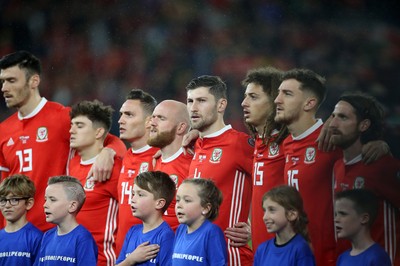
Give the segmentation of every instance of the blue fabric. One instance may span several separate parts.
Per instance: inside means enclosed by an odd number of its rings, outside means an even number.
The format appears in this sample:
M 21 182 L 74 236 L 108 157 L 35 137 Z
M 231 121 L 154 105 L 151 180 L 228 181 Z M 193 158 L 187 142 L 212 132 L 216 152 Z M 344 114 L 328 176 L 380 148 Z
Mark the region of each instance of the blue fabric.
M 275 238 L 262 243 L 258 248 L 255 255 L 254 260 L 254 266 L 268 265 L 303 266 L 315 266 L 315 259 L 313 254 L 307 242 L 301 235 L 297 234 L 288 242 L 284 245 L 278 246 L 275 243 Z
M 337 266 L 354 266 L 358 265 L 367 266 L 391 266 L 390 258 L 383 248 L 379 244 L 375 243 L 365 251 L 355 256 L 350 255 L 350 250 L 346 251 L 340 255 L 337 262 Z
M 41 231 L 32 224 L 28 222 L 27 224 L 17 231 L 9 233 L 2 229 L 0 232 L 0 266 L 18 265 L 19 266 L 30 266 L 34 264 L 36 257 L 38 253 L 43 234 Z
M 78 225 L 77 227 L 67 234 L 63 235 L 57 235 L 57 227 L 51 229 L 44 234 L 41 245 L 36 265 L 78 266 L 95 266 L 97 263 L 98 250 L 95 242 L 89 231 L 81 225 Z
M 223 232 L 218 226 L 206 220 L 197 230 L 189 234 L 187 232 L 187 225 L 181 223 L 176 232 L 174 247 L 172 258 L 172 265 L 177 266 L 206 265 L 211 265 L 216 266 L 223 265 L 227 265 L 227 247 Z
M 165 266 L 171 265 L 172 250 L 173 246 L 174 238 L 174 233 L 168 224 L 164 221 L 161 225 L 154 229 L 148 232 L 143 233 L 143 224 L 132 226 L 128 232 L 125 238 L 124 243 L 119 256 L 117 260 L 117 264 L 121 263 L 131 253 L 141 244 L 148 241 L 152 244 L 157 244 L 160 246 L 160 250 L 158 254 L 154 259 L 134 265 L 160 265 Z

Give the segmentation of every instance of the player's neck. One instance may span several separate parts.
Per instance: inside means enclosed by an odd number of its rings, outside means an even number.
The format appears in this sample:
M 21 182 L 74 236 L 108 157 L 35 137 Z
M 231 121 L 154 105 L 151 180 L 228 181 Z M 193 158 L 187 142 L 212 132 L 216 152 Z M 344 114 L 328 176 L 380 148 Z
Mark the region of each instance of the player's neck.
M 352 248 L 350 252 L 350 255 L 354 256 L 362 253 L 363 252 L 375 243 L 372 239 L 370 234 L 369 231 L 363 231 L 361 232 L 360 232 L 355 236 L 351 240 L 352 244 Z
M 97 143 L 96 141 L 96 143 L 92 145 L 81 150 L 78 150 L 78 152 L 81 157 L 82 161 L 87 161 L 95 157 L 100 153 L 103 148 L 103 144 L 101 142 Z
M 292 226 L 288 226 L 276 233 L 276 243 L 277 245 L 281 245 L 285 244 L 291 240 L 296 234 L 291 227 Z
M 313 126 L 317 121 L 317 119 L 315 119 L 314 115 L 306 115 L 308 114 L 301 116 L 299 119 L 287 125 L 288 130 L 292 136 L 296 137 L 302 134 Z
M 182 138 L 180 137 L 176 137 L 173 142 L 166 146 L 162 148 L 161 149 L 162 158 L 165 159 L 167 159 L 175 154 L 182 146 Z
M 164 221 L 159 213 L 155 213 L 155 214 L 151 216 L 146 218 L 147 219 L 142 220 L 143 224 L 143 233 L 146 233 L 160 226 Z
M 206 136 L 216 132 L 222 129 L 226 126 L 223 120 L 224 119 L 217 119 L 217 121 L 216 121 L 208 127 L 199 132 L 200 137 Z
M 7 221 L 5 228 L 4 228 L 6 232 L 10 233 L 15 232 L 16 232 L 26 225 L 28 222 L 25 215 L 18 220 L 14 222 Z
M 131 147 L 133 150 L 137 150 L 142 148 L 146 146 L 147 144 L 148 134 L 145 134 L 145 135 L 132 141 L 133 142 L 130 142 Z
M 345 161 L 348 162 L 352 160 L 356 157 L 361 154 L 362 150 L 362 145 L 360 140 L 359 139 L 356 141 L 347 148 L 343 149 L 343 156 Z
M 18 110 L 18 111 L 23 118 L 31 113 L 32 113 L 39 104 L 42 98 L 37 91 L 33 91 L 30 97 L 23 106 L 19 107 Z

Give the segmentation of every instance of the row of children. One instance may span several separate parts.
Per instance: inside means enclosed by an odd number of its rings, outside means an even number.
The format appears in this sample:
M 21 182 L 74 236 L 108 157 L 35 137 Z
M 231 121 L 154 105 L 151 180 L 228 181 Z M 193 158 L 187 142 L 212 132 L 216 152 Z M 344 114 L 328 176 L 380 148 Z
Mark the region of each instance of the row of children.
M 117 260 L 117 265 L 227 265 L 227 250 L 223 233 L 220 228 L 212 223 L 219 213 L 219 207 L 222 202 L 222 193 L 210 179 L 187 179 L 181 184 L 176 192 L 176 214 L 180 224 L 175 234 L 162 217 L 175 195 L 175 183 L 163 171 L 141 173 L 135 178 L 131 206 L 133 215 L 142 220 L 143 224 L 134 226 L 129 230 Z M 34 203 L 35 186 L 28 177 L 18 174 L 6 178 L 0 185 L 0 209 L 6 220 L 6 227 L 0 231 L 0 265 L 97 265 L 97 247 L 91 234 L 82 226 L 77 223 L 76 216 L 85 201 L 85 192 L 79 180 L 69 176 L 58 176 L 50 178 L 46 189 L 44 209 L 46 221 L 58 226 L 43 233 L 27 221 L 26 214 Z M 278 186 L 267 192 L 263 197 L 264 221 L 268 232 L 277 234 L 275 238 L 267 241 L 258 247 L 254 260 L 254 265 L 315 265 L 315 261 L 309 241 L 307 226 L 308 221 L 300 194 L 295 188 L 287 186 Z M 369 230 L 377 214 L 377 201 L 373 193 L 362 189 L 342 191 L 336 195 L 335 208 L 335 221 L 338 237 L 349 239 L 352 243 L 352 249 L 344 253 L 339 257 L 337 265 L 391 265 L 390 258 L 381 247 L 372 240 Z

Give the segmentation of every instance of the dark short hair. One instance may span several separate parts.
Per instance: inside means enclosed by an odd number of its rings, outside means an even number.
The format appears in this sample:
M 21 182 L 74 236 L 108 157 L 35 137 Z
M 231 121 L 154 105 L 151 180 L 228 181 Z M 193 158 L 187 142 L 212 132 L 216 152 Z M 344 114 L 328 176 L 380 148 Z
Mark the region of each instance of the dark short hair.
M 10 193 L 15 196 L 28 197 L 33 198 L 35 194 L 36 191 L 35 186 L 33 182 L 28 176 L 21 174 L 15 174 L 10 176 L 9 176 L 2 181 L 0 185 L 0 197 L 4 198 L 5 197 Z
M 0 69 L 4 69 L 15 66 L 18 66 L 20 69 L 25 70 L 26 74 L 26 78 L 29 79 L 32 75 L 36 74 L 40 75 L 42 70 L 40 60 L 35 56 L 29 52 L 25 51 L 17 51 L 17 52 L 9 54 L 5 56 L 0 59 Z
M 153 96 L 146 92 L 140 89 L 133 89 L 127 94 L 126 99 L 127 100 L 139 100 L 142 105 L 143 109 L 147 116 L 151 115 L 153 112 L 157 104 L 156 100 Z
M 98 123 L 105 128 L 107 132 L 109 131 L 111 126 L 112 120 L 112 116 L 113 110 L 111 106 L 106 106 L 101 102 L 97 100 L 92 101 L 83 101 L 79 103 L 74 105 L 71 110 L 70 115 L 71 119 L 81 115 L 86 117 L 94 123 Z
M 221 78 L 217 76 L 204 75 L 196 78 L 192 79 L 186 87 L 187 91 L 195 89 L 201 87 L 205 87 L 209 88 L 209 92 L 214 96 L 216 101 L 217 101 L 222 98 L 227 99 L 227 86 Z
M 368 224 L 369 227 L 371 227 L 376 219 L 378 214 L 378 200 L 376 195 L 372 191 L 365 189 L 353 189 L 349 190 L 345 190 L 340 192 L 337 192 L 335 196 L 335 200 L 343 199 L 347 199 L 353 202 L 355 210 L 358 214 L 367 213 L 370 218 Z
M 366 119 L 370 120 L 370 127 L 365 131 L 361 133 L 360 139 L 363 144 L 367 143 L 373 140 L 377 140 L 381 138 L 383 134 L 384 115 L 384 111 L 382 105 L 373 97 L 369 95 L 359 92 L 354 92 L 350 93 L 346 93 L 339 97 L 339 101 L 344 101 L 350 104 L 354 108 L 358 123 Z
M 307 69 L 293 69 L 283 73 L 282 80 L 294 79 L 298 81 L 301 85 L 300 84 L 300 89 L 304 91 L 309 91 L 313 93 L 316 97 L 318 101 L 318 108 L 322 104 L 326 97 L 327 91 L 325 84 L 325 79 L 311 70 Z
M 169 175 L 161 171 L 149 171 L 147 172 L 142 172 L 134 179 L 134 183 L 141 188 L 153 194 L 155 199 L 159 199 L 161 198 L 165 199 L 166 203 L 163 208 L 161 212 L 165 212 L 174 198 L 176 191 L 176 185 Z

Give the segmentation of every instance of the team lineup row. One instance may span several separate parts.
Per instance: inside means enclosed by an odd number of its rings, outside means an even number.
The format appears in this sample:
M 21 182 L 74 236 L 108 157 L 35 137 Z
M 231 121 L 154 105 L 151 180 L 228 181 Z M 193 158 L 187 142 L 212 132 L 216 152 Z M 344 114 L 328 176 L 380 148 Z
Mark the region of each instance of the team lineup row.
M 86 201 L 76 220 L 91 232 L 99 248 L 98 265 L 113 265 L 130 228 L 143 222 L 133 215 L 131 206 L 133 182 L 138 174 L 154 170 L 162 171 L 168 174 L 178 188 L 184 179 L 211 178 L 222 193 L 223 198 L 218 217 L 214 222 L 224 232 L 227 242 L 227 258 L 229 265 L 252 265 L 254 253 L 247 244 L 251 232 L 253 251 L 263 242 L 276 236 L 268 233 L 263 220 L 262 198 L 264 193 L 279 185 L 285 184 L 294 187 L 300 192 L 309 221 L 308 228 L 316 265 L 335 265 L 337 256 L 347 245 L 335 239 L 333 192 L 354 188 L 369 188 L 380 197 L 381 206 L 377 220 L 372 229 L 373 239 L 384 246 L 394 263 L 398 258 L 395 247 L 400 235 L 393 229 L 398 221 L 399 198 L 396 194 L 400 186 L 396 175 L 399 171 L 399 162 L 389 154 L 387 147 L 373 141 L 379 139 L 382 128 L 382 110 L 373 98 L 359 94 L 343 95 L 325 126 L 315 115 L 326 94 L 323 78 L 309 70 L 298 69 L 282 72 L 271 67 L 249 71 L 243 83 L 246 88 L 242 104 L 245 120 L 254 137 L 237 131 L 224 123 L 224 114 L 227 104 L 227 89 L 220 77 L 204 76 L 193 79 L 187 86 L 187 105 L 169 99 L 158 104 L 152 96 L 139 89 L 131 90 L 120 110 L 120 139 L 130 142 L 131 147 L 126 151 L 124 144 L 116 137 L 108 134 L 112 109 L 97 102 L 81 102 L 71 109 L 42 98 L 39 93 L 40 75 L 40 61 L 28 52 L 17 52 L 0 60 L 2 89 L 7 106 L 17 108 L 18 112 L 0 124 L 1 138 L 0 168 L 3 177 L 19 173 L 28 175 L 36 185 L 35 203 L 28 213 L 27 219 L 44 232 L 51 227 L 43 213 L 43 208 L 48 178 L 66 173 L 79 179 L 86 190 Z M 187 141 L 189 127 L 196 130 L 198 137 L 194 145 L 194 156 L 183 152 L 182 143 Z M 163 218 L 175 231 L 179 224 L 175 211 L 175 203 L 173 199 Z M 318 148 L 317 138 L 323 130 L 328 141 L 319 141 L 339 146 L 336 150 L 326 152 Z M 372 147 L 363 158 L 360 150 L 368 141 Z M 367 165 L 361 161 L 369 157 L 375 162 Z M 247 223 L 251 208 L 251 231 Z M 154 155 L 158 150 L 161 156 L 153 162 Z

